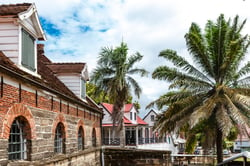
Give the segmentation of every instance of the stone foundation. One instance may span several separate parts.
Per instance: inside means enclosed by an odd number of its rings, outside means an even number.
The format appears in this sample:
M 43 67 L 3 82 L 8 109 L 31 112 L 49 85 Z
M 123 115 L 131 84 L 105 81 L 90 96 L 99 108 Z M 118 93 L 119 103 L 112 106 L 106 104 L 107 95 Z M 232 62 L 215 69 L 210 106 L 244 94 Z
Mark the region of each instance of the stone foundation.
M 104 149 L 103 150 L 104 156 L 105 166 L 171 166 L 171 155 L 170 157 L 171 152 L 169 151 L 164 151 L 148 150 L 128 149 L 116 149 L 106 148 Z
M 49 166 L 99 166 L 101 165 L 100 158 L 100 149 L 89 149 L 84 151 L 70 154 L 68 155 L 61 154 L 59 155 L 55 155 L 54 157 L 37 161 L 17 161 L 13 162 L 9 161 L 7 164 L 6 161 L 2 165 L 0 161 L 0 166 L 5 166 L 3 165 L 12 166 L 46 166 L 44 165 Z

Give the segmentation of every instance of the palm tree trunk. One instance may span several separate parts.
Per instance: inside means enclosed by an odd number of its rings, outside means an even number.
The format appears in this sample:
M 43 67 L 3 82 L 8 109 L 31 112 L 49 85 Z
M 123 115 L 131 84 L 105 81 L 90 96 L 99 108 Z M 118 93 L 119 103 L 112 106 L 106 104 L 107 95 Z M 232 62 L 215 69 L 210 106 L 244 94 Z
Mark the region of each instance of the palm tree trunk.
M 125 129 L 124 122 L 122 119 L 122 125 L 121 123 L 122 127 L 120 131 L 120 147 L 123 148 L 125 147 Z
M 124 115 L 125 105 L 124 105 L 121 110 L 121 116 L 122 120 L 121 118 L 121 123 L 120 138 L 120 147 L 123 148 L 125 147 L 125 132 L 124 119 Z
M 223 148 L 223 144 L 222 139 L 223 141 L 222 137 L 223 138 L 222 132 L 217 126 L 217 130 L 216 143 L 217 157 L 217 163 L 219 163 L 223 161 L 223 152 L 222 154 L 223 150 L 222 152 Z

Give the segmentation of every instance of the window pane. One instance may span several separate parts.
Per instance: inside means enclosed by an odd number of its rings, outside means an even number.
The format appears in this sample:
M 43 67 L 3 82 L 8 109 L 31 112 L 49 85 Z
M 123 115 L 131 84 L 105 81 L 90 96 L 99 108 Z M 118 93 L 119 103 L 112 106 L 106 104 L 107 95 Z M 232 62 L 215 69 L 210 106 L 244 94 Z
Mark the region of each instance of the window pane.
M 21 54 L 22 58 L 22 62 L 21 62 L 23 66 L 33 71 L 35 71 L 35 51 L 34 49 L 35 40 L 29 33 L 22 29 L 22 56 Z
M 81 79 L 81 98 L 84 99 L 85 99 L 86 95 L 86 84 L 85 80 Z
M 56 130 L 54 144 L 54 152 L 59 153 L 63 153 L 64 151 L 63 152 L 64 146 L 64 142 L 65 142 L 63 137 L 64 129 L 63 125 L 62 124 L 58 124 Z
M 14 160 L 27 159 L 27 149 L 26 138 L 23 127 L 24 127 L 24 123 L 16 119 L 12 124 L 9 137 L 8 153 L 8 157 L 10 160 Z

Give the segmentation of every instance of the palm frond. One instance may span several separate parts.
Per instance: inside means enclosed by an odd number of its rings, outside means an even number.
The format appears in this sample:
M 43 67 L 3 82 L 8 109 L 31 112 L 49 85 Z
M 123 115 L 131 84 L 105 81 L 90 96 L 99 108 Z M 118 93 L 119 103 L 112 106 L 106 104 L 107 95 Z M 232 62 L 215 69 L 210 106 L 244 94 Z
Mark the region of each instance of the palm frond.
M 190 128 L 192 128 L 196 125 L 201 121 L 210 117 L 214 110 L 216 106 L 216 99 L 215 97 L 211 97 L 206 100 L 205 101 L 201 106 L 197 107 L 191 115 L 190 118 L 189 122 L 190 126 Z
M 243 76 L 245 76 L 245 75 L 250 73 L 250 61 L 248 61 L 237 73 L 239 76 L 239 78 Z
M 147 76 L 149 72 L 147 70 L 140 68 L 134 68 L 130 70 L 129 69 L 127 73 L 130 74 L 138 74 L 142 77 Z
M 213 82 L 204 74 L 192 65 L 182 57 L 177 55 L 176 51 L 170 50 L 171 49 L 168 49 L 161 51 L 159 55 L 161 57 L 163 57 L 170 61 L 177 67 L 179 67 L 183 69 L 183 70 L 188 72 L 188 74 L 190 74 L 199 78 L 205 81 L 205 80 L 211 84 L 213 84 Z
M 219 127 L 219 128 L 222 132 L 224 136 L 224 137 L 228 135 L 230 131 L 233 126 L 232 122 L 230 118 L 227 114 L 227 109 L 223 106 L 225 105 L 221 105 L 221 106 L 218 110 L 217 108 L 216 114 L 216 118 L 217 124 Z
M 166 80 L 170 82 L 176 81 L 179 80 L 191 81 L 195 82 L 204 83 L 204 86 L 211 86 L 212 88 L 212 85 L 195 77 L 188 75 L 185 73 L 179 71 L 175 68 L 170 68 L 166 66 L 161 66 L 157 68 L 156 68 L 152 74 L 152 77 L 153 79 Z
M 128 70 L 133 68 L 134 64 L 137 62 L 141 61 L 143 57 L 143 55 L 142 55 L 138 52 L 134 53 L 136 54 L 130 56 L 127 61 Z
M 230 98 L 229 99 L 228 95 L 224 94 L 226 95 L 224 95 L 226 100 L 225 99 L 224 105 L 225 105 L 229 108 L 226 110 L 230 111 L 230 114 L 229 115 L 233 120 L 235 122 L 238 124 L 242 125 L 246 123 L 245 119 L 244 118 L 246 117 L 242 116 L 242 115 L 240 111 L 234 104 Z
M 142 90 L 137 81 L 133 78 L 129 76 L 127 76 L 127 79 L 129 83 L 132 87 L 134 90 L 135 95 L 139 98 L 142 91 Z
M 236 82 L 236 86 L 239 88 L 250 88 L 250 76 L 249 76 L 245 78 L 243 78 L 241 79 Z
M 200 27 L 195 23 L 192 23 L 188 33 L 185 35 L 186 43 L 188 50 L 194 58 L 192 59 L 204 70 L 201 70 L 209 76 L 213 78 L 214 75 L 212 67 L 210 63 L 210 59 L 209 59 L 206 47 L 206 43 L 202 35 Z
M 208 91 L 213 87 L 212 85 L 202 80 L 201 80 L 194 78 L 193 79 L 193 80 L 186 79 L 178 80 L 174 81 L 173 83 L 169 85 L 169 89 L 177 89 L 175 88 L 183 89 L 194 90 L 198 90 L 203 92 Z

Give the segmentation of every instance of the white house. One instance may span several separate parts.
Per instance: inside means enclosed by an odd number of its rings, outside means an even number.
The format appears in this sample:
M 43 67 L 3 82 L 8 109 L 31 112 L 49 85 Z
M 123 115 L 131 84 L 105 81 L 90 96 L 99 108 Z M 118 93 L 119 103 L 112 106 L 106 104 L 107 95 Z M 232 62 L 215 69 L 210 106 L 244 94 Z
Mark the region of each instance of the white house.
M 125 141 L 126 146 L 136 146 L 144 142 L 145 134 L 145 130 L 148 124 L 144 121 L 138 116 L 138 111 L 133 104 L 127 104 L 125 105 L 124 114 L 124 119 L 125 133 L 125 137 L 126 143 Z M 120 141 L 119 134 L 115 133 L 114 134 L 114 138 L 112 134 L 113 124 L 111 116 L 113 108 L 113 104 L 103 103 L 99 104 L 103 109 L 104 116 L 102 121 L 102 125 L 103 129 L 102 128 L 103 141 L 103 145 L 119 145 Z
M 151 145 L 145 145 L 141 148 L 153 149 L 168 150 L 172 151 L 172 154 L 180 153 L 184 151 L 185 143 L 185 139 L 181 138 L 181 137 L 174 134 L 167 133 L 161 137 L 159 137 L 158 132 L 153 129 L 157 117 L 159 113 L 159 112 L 153 109 L 151 109 L 144 117 L 143 119 L 148 125 L 146 129 L 145 128 L 146 142 L 147 143 Z

